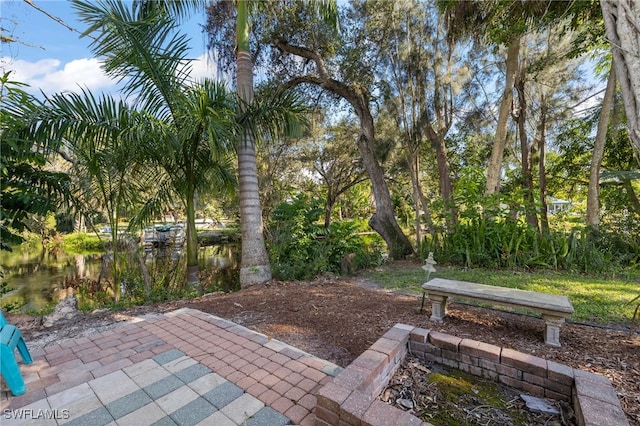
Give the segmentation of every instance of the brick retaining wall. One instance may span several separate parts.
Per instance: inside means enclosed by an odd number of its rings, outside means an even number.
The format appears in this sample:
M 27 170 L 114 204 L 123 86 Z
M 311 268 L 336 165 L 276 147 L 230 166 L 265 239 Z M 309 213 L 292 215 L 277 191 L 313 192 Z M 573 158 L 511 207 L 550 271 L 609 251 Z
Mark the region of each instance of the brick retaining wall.
M 493 380 L 535 396 L 568 401 L 572 401 L 579 425 L 596 426 L 606 424 L 610 426 L 625 426 L 629 424 L 619 402 L 616 392 L 607 378 L 510 349 L 402 324 L 396 324 L 343 371 L 319 391 L 315 411 L 317 426 L 336 425 L 430 425 L 407 412 L 382 402 L 377 398 L 408 353 L 414 356 L 462 370 L 474 375 Z

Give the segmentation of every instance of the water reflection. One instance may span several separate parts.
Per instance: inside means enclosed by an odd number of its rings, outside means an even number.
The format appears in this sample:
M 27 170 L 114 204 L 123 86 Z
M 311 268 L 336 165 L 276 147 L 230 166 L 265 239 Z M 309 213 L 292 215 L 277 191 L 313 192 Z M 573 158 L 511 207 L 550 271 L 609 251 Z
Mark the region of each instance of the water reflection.
M 206 282 L 210 283 L 210 290 L 224 291 L 225 292 L 236 291 L 240 289 L 239 273 L 241 256 L 240 244 L 235 243 L 224 244 L 206 247 L 201 247 L 199 251 L 199 266 L 207 276 Z
M 44 255 L 41 250 L 20 246 L 12 252 L 0 251 L 0 266 L 4 275 L 2 279 L 13 290 L 1 299 L 2 305 L 11 304 L 25 305 L 20 310 L 42 309 L 52 302 L 56 303 L 73 292 L 66 284 L 82 278 L 97 280 L 101 270 L 102 254 L 71 255 L 62 251 Z M 240 252 L 238 244 L 229 243 L 215 246 L 199 247 L 199 267 L 206 276 L 206 281 L 212 284 L 207 291 L 234 291 L 239 289 L 239 274 Z M 183 253 L 174 251 L 162 252 L 155 251 L 145 254 L 146 263 L 164 262 L 174 260 Z

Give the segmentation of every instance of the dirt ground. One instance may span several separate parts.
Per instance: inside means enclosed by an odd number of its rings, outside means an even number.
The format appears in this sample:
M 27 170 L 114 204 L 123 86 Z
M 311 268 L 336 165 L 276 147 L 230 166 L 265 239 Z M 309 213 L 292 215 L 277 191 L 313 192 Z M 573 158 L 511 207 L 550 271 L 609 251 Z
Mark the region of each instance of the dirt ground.
M 76 337 L 107 328 L 131 316 L 151 312 L 164 312 L 186 306 L 217 315 L 297 347 L 305 351 L 345 367 L 396 323 L 404 323 L 517 350 L 605 376 L 612 381 L 631 425 L 640 425 L 640 335 L 630 337 L 627 332 L 569 323 L 561 329 L 561 349 L 543 345 L 543 324 L 542 319 L 490 309 L 455 303 L 449 305 L 448 316 L 442 324 L 429 321 L 430 307 L 426 302 L 424 312 L 420 312 L 420 296 L 393 293 L 378 289 L 375 284 L 357 276 L 343 278 L 327 277 L 301 282 L 283 282 L 273 281 L 234 293 L 209 295 L 196 299 L 140 307 L 117 313 L 101 312 L 80 315 L 70 323 L 44 328 L 39 320 L 22 316 L 12 318 L 32 343 L 45 344 L 54 340 Z

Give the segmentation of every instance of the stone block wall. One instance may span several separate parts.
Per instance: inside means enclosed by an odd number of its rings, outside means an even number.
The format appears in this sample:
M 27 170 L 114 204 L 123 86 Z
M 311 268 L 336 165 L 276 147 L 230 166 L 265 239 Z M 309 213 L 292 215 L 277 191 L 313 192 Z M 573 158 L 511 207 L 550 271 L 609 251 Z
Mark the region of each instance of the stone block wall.
M 376 399 L 408 353 L 414 356 L 462 370 L 474 375 L 493 380 L 535 396 L 567 401 L 573 404 L 579 425 L 592 426 L 607 424 L 625 426 L 629 424 L 610 381 L 602 376 L 571 368 L 565 365 L 509 349 L 477 341 L 401 324 L 397 324 L 329 383 L 318 392 L 315 412 L 317 425 L 348 425 L 365 426 L 397 424 L 425 426 L 429 424 L 408 413 Z
M 406 412 L 376 399 L 380 393 L 386 386 L 393 375 L 404 359 L 409 349 L 409 336 L 414 327 L 401 324 L 396 324 L 329 383 L 318 391 L 315 412 L 317 426 L 337 425 L 346 426 L 352 425 L 356 426 L 421 425 L 425 426 L 429 424 Z

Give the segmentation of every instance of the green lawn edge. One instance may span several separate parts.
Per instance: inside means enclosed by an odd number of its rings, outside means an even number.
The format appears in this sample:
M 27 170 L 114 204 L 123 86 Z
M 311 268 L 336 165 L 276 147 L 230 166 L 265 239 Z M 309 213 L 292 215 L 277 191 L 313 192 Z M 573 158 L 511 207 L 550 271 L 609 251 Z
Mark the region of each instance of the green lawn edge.
M 576 312 L 568 320 L 598 325 L 617 325 L 628 326 L 631 322 L 636 304 L 630 303 L 640 292 L 640 281 L 638 276 L 631 275 L 623 278 L 617 277 L 610 278 L 598 276 L 588 276 L 548 271 L 527 272 L 507 270 L 465 269 L 449 266 L 436 266 L 436 271 L 430 274 L 429 279 L 436 277 L 525 290 L 568 296 Z M 418 265 L 402 266 L 388 265 L 363 273 L 365 278 L 376 283 L 385 289 L 414 294 L 421 296 L 423 292 L 421 287 L 427 278 L 427 273 Z

